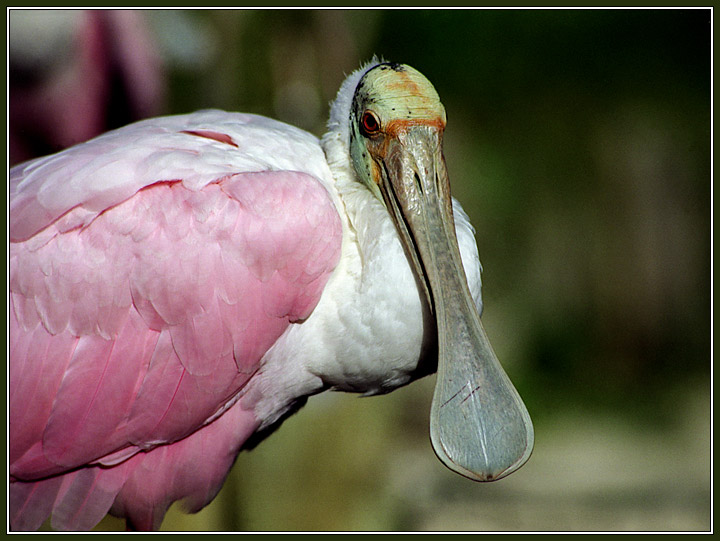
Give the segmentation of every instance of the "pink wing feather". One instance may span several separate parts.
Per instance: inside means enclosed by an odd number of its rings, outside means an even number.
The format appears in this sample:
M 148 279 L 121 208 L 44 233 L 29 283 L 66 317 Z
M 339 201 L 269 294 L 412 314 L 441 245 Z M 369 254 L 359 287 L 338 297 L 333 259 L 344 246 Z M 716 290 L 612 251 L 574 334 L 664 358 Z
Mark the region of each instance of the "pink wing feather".
M 139 528 L 157 528 L 171 502 L 185 498 L 192 509 L 200 509 L 217 493 L 239 449 L 259 423 L 235 398 L 260 366 L 262 356 L 293 322 L 309 317 L 340 255 L 341 227 L 335 206 L 321 181 L 325 159 L 313 136 L 267 119 L 213 111 L 138 123 L 52 156 L 11 170 L 10 261 L 10 431 L 11 522 L 13 529 L 36 529 L 52 511 L 54 528 L 89 529 L 111 508 Z M 271 161 L 272 153 L 283 151 L 282 159 Z

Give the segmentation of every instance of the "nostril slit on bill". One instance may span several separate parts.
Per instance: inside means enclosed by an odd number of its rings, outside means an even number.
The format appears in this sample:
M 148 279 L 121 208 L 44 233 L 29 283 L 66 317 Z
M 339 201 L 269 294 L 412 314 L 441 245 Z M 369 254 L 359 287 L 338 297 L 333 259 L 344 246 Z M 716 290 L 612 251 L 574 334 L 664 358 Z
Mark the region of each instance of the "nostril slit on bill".
M 418 174 L 415 171 L 414 176 L 414 180 L 418 190 L 421 194 L 424 194 L 422 183 Z

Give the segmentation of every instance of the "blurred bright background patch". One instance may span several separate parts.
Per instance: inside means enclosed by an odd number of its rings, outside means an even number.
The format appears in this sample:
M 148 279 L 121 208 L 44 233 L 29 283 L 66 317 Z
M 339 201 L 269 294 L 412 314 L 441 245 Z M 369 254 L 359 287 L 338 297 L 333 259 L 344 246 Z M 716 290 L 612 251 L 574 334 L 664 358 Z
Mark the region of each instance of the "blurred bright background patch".
M 711 10 L 680 10 L 320 10 L 82 12 L 10 11 L 10 162 L 57 150 L 142 117 L 216 108 L 265 114 L 322 135 L 330 103 L 345 76 L 375 55 L 416 67 L 433 82 L 447 108 L 446 155 L 453 190 L 474 223 L 484 272 L 485 327 L 499 357 L 523 397 L 535 423 L 536 448 L 528 464 L 505 480 L 479 485 L 447 471 L 434 456 L 427 432 L 434 376 L 382 397 L 365 398 L 336 394 L 319 395 L 258 448 L 241 454 L 218 498 L 200 514 L 188 516 L 173 508 L 162 525 L 165 530 L 704 530 L 710 529 L 710 381 Z M 120 521 L 105 519 L 98 529 L 122 528 Z

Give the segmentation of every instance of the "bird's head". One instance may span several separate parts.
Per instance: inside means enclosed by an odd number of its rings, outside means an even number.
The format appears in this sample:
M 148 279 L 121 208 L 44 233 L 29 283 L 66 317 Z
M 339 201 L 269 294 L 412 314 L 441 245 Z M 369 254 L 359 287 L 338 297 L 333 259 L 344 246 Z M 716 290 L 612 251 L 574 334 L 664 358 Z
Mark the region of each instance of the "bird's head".
M 384 203 L 395 225 L 410 262 L 436 321 L 438 350 L 437 380 L 431 411 L 430 430 L 434 451 L 448 467 L 472 479 L 487 481 L 501 478 L 516 470 L 529 458 L 533 445 L 533 427 L 525 406 L 500 364 L 488 341 L 467 284 L 456 236 L 450 187 L 443 152 L 443 138 L 446 122 L 445 110 L 434 87 L 421 73 L 407 65 L 376 62 L 347 78 L 331 111 L 331 124 L 343 139 L 357 179 Z
M 406 154 L 414 149 L 429 155 L 416 155 L 414 161 L 425 162 L 442 152 L 442 137 L 446 122 L 445 110 L 432 84 L 419 72 L 411 67 L 400 64 L 380 63 L 365 73 L 356 87 L 350 111 L 349 134 L 349 148 L 354 168 L 359 178 L 366 183 L 367 187 L 382 200 L 380 188 L 391 172 L 383 170 L 391 167 L 395 172 L 407 164 L 412 170 L 423 163 L 404 164 L 396 162 L 407 158 Z

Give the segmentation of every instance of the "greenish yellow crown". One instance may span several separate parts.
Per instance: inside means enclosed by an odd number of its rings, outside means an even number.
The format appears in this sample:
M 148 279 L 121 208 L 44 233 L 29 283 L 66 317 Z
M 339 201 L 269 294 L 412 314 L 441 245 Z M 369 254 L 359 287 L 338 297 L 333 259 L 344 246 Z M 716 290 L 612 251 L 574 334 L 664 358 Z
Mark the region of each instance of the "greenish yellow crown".
M 370 109 L 385 123 L 395 120 L 418 121 L 440 121 L 444 124 L 446 120 L 445 110 L 433 85 L 420 72 L 409 66 L 400 64 L 380 64 L 367 72 L 358 85 L 355 96 L 356 113 L 361 120 L 362 111 L 356 108 Z

